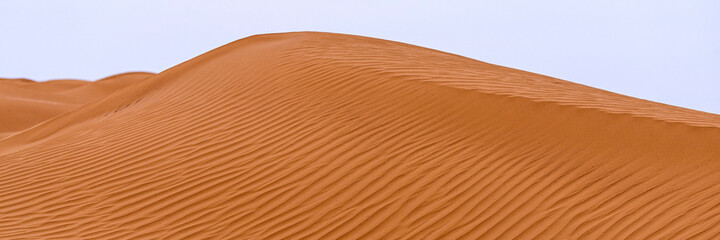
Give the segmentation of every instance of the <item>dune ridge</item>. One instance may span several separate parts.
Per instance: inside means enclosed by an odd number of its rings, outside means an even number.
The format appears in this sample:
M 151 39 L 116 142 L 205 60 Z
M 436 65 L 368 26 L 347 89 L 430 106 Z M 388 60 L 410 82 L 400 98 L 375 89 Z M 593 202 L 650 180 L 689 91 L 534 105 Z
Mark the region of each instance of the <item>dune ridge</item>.
M 490 64 L 447 53 L 391 41 L 341 34 L 302 32 L 251 36 L 224 46 L 45 121 L 0 141 L 0 239 L 54 238 L 64 239 L 282 239 L 355 238 L 414 239 L 711 239 L 720 236 L 719 168 L 720 116 L 637 99 L 557 79 Z

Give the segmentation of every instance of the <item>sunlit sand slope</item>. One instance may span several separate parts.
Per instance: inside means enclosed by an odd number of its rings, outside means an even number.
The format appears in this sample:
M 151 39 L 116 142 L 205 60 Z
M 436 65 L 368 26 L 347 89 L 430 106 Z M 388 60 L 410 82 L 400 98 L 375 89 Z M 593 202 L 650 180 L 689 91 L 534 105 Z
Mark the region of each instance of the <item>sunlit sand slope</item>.
M 100 101 L 90 103 L 0 141 L 0 239 L 330 239 L 347 238 L 378 239 L 718 239 L 720 235 L 720 116 L 628 97 L 540 75 L 498 66 L 446 53 L 390 41 L 347 35 L 320 33 L 289 33 L 254 36 L 233 42 L 118 91 Z

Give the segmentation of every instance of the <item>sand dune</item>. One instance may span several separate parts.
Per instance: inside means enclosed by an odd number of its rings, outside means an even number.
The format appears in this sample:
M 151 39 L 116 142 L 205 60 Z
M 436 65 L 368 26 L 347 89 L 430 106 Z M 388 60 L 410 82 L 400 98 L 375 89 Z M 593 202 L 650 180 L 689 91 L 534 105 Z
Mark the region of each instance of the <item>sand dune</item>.
M 153 75 L 154 74 L 137 72 L 116 75 L 93 82 L 77 80 L 55 80 L 44 82 L 36 82 L 25 79 L 0 79 L 0 121 L 0 139 L 21 131 L 64 113 L 68 112 L 88 103 L 99 100 L 117 90 Z
M 438 51 L 390 41 L 347 35 L 320 33 L 285 33 L 253 36 L 233 42 L 143 80 L 123 80 L 103 91 L 86 82 L 29 83 L 16 80 L 1 85 L 28 84 L 27 93 L 2 92 L 0 104 L 29 106 L 23 116 L 33 122 L 18 123 L 14 115 L 3 115 L 0 123 L 12 122 L 3 132 L 16 132 L 0 142 L 0 239 L 358 239 L 720 239 L 720 124 L 720 116 L 628 97 L 553 78 L 494 65 Z M 76 90 L 71 96 L 93 96 L 75 100 L 61 93 Z

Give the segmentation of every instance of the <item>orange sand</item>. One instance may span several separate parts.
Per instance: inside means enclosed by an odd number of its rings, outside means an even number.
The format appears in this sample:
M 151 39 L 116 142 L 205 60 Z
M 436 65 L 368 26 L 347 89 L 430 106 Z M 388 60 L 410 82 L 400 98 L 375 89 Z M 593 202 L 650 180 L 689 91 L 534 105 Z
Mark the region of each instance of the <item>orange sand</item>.
M 252 36 L 223 46 L 156 75 L 143 74 L 92 83 L 69 81 L 34 83 L 18 80 L 0 80 L 0 132 L 8 135 L 0 145 L 0 239 L 318 239 L 357 238 L 368 239 L 715 239 L 720 238 L 720 149 L 720 116 L 637 99 L 553 78 L 499 66 L 425 48 L 378 39 L 327 33 L 289 33 Z

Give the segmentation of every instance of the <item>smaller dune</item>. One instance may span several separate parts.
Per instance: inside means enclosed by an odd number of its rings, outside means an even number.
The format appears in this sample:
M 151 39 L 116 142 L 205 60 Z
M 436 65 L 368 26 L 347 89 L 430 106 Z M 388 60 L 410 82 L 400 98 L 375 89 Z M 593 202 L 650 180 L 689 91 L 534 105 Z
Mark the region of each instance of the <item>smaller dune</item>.
M 81 106 L 101 99 L 120 89 L 140 81 L 155 74 L 144 72 L 131 72 L 111 76 L 94 82 L 88 81 L 69 79 L 54 80 L 43 82 L 38 82 L 26 79 L 10 79 L 0 78 L 0 116 L 0 140 L 64 113 L 74 110 Z

